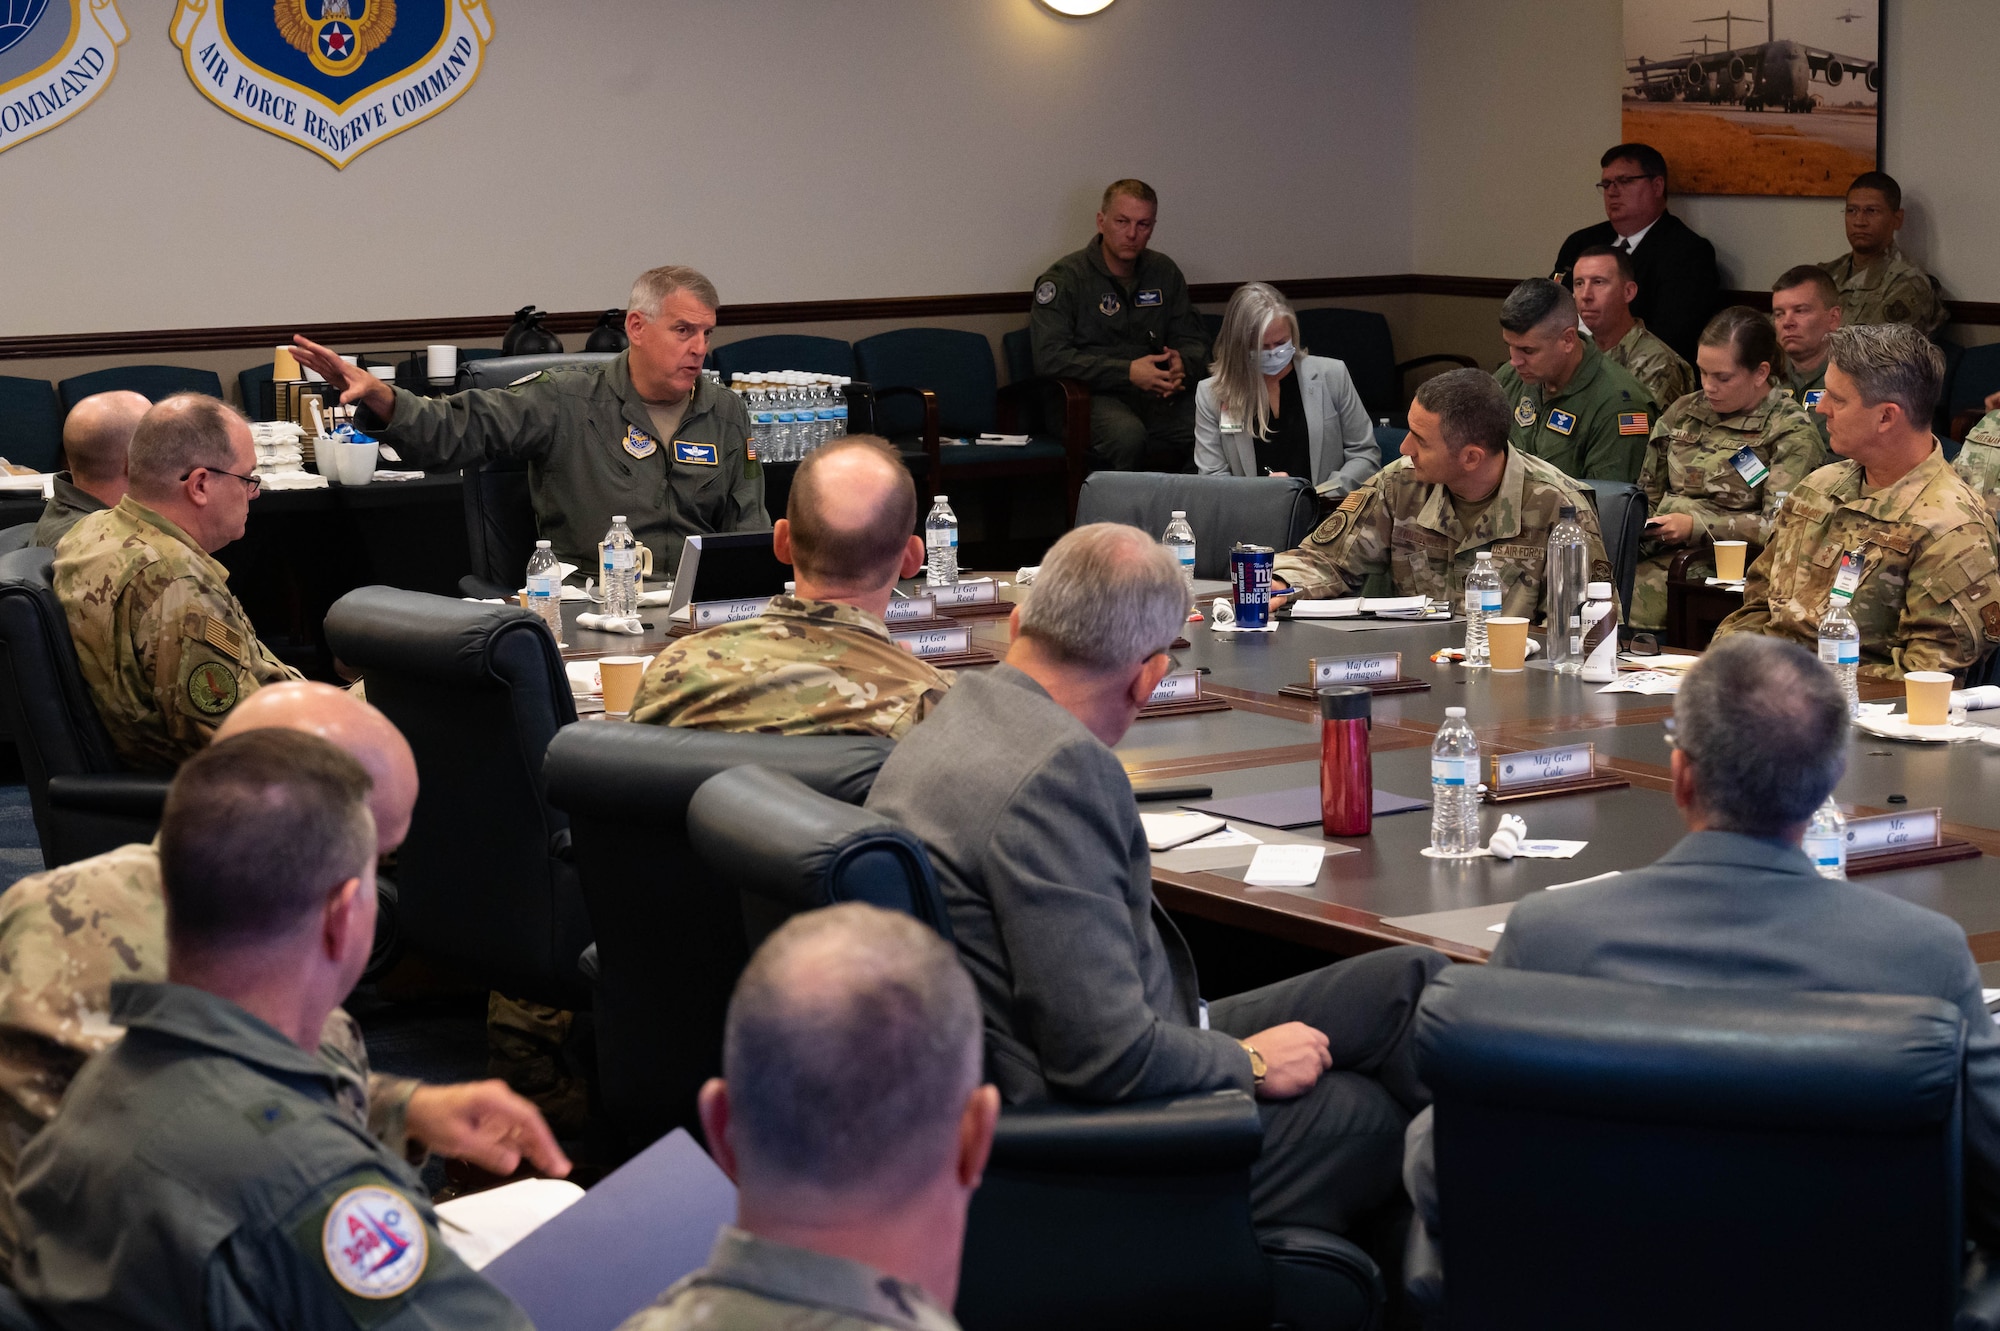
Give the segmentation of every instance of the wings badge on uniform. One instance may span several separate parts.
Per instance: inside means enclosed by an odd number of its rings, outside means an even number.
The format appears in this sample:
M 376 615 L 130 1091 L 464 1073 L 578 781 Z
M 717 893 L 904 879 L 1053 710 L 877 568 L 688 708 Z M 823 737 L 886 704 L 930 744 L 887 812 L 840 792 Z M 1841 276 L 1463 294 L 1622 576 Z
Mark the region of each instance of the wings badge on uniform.
M 358 70 L 366 56 L 388 39 L 397 19 L 395 0 L 274 0 L 275 25 L 286 42 L 306 54 L 316 68 L 329 75 L 344 75 Z

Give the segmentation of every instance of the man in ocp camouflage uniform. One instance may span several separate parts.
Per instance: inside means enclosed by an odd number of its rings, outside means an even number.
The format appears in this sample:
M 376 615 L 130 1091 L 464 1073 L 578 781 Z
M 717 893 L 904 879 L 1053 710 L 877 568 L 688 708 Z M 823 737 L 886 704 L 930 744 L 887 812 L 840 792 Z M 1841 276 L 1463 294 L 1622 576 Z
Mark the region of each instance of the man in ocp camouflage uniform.
M 1611 362 L 1579 328 L 1576 303 L 1568 290 L 1547 279 L 1531 279 L 1518 285 L 1503 304 L 1499 320 L 1511 360 L 1494 374 L 1512 409 L 1511 447 L 1545 460 L 1562 472 L 1579 479 L 1636 481 L 1656 409 L 1651 393 L 1626 370 Z
M 1580 319 L 1607 360 L 1625 369 L 1651 393 L 1662 411 L 1698 386 L 1692 366 L 1630 314 L 1630 303 L 1639 291 L 1630 256 L 1608 246 L 1594 246 L 1579 252 L 1572 274 L 1572 291 Z
M 1464 581 L 1480 551 L 1489 551 L 1501 581 L 1503 614 L 1533 619 L 1541 612 L 1548 535 L 1564 506 L 1572 506 L 1587 539 L 1590 580 L 1609 581 L 1612 576 L 1589 493 L 1553 466 L 1508 445 L 1508 403 L 1490 375 L 1464 368 L 1424 381 L 1411 407 L 1403 457 L 1348 496 L 1299 548 L 1276 556 L 1273 589 L 1290 597 L 1317 598 L 1355 594 L 1371 573 L 1390 572 L 1396 595 L 1423 595 L 1462 610 Z
M 1844 221 L 1851 252 L 1820 264 L 1840 289 L 1844 321 L 1848 324 L 1903 323 L 1929 336 L 1948 319 L 1936 280 L 1904 255 L 1894 242 L 1904 220 L 1901 186 L 1885 172 L 1871 171 L 1856 177 L 1847 194 Z
M 1953 470 L 1983 501 L 1990 515 L 2000 517 L 2000 410 L 1988 412 L 1968 433 L 1953 466 Z
M 1860 632 L 1862 675 L 1893 680 L 1916 670 L 1960 671 L 1977 664 L 2000 636 L 2000 555 L 1992 522 L 1977 495 L 1948 467 L 1928 426 L 1944 376 L 1943 356 L 1924 336 L 1905 325 L 1885 324 L 1841 328 L 1830 336 L 1831 362 L 1819 411 L 1827 416 L 1833 452 L 1844 459 L 1815 472 L 1790 493 L 1771 542 L 1748 571 L 1744 606 L 1718 626 L 1717 637 L 1736 632 L 1768 633 L 1812 645 L 1835 590 L 1851 592 L 1850 611 Z
M 786 518 L 779 521 L 772 536 L 776 557 L 794 567 L 797 594 L 776 596 L 761 615 L 692 634 L 670 644 L 649 666 L 634 704 L 633 720 L 692 728 L 776 734 L 861 734 L 900 738 L 941 700 L 950 680 L 891 639 L 883 618 L 895 584 L 923 566 L 924 541 L 912 533 L 918 511 L 912 478 L 885 440 L 855 435 L 809 454 L 794 479 Z
M 129 452 L 129 491 L 113 508 L 82 518 L 56 546 L 53 576 L 86 683 L 120 758 L 135 770 L 168 771 L 207 743 L 215 728 L 240 699 L 265 684 L 301 677 L 262 646 L 242 607 L 227 587 L 228 571 L 211 556 L 243 534 L 249 501 L 258 494 L 254 444 L 243 416 L 214 398 L 190 393 L 167 398 L 148 411 L 133 434 Z

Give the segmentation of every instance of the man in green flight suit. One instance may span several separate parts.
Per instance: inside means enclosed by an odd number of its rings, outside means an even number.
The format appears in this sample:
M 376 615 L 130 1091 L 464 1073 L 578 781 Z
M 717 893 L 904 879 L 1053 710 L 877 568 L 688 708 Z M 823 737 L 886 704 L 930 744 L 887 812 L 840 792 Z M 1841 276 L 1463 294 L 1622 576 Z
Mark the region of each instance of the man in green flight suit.
M 1036 280 L 1030 322 L 1036 374 L 1077 379 L 1091 391 L 1092 463 L 1117 470 L 1191 471 L 1194 443 L 1194 382 L 1208 373 L 1208 339 L 1179 268 L 1171 259 L 1148 248 L 1157 214 L 1157 193 L 1141 180 L 1124 179 L 1107 186 L 1096 220 L 1097 235 L 1082 249 L 1060 259 Z
M 1627 371 L 1609 360 L 1579 329 L 1578 311 L 1572 293 L 1553 281 L 1537 278 L 1519 284 L 1501 307 L 1500 323 L 1511 361 L 1494 373 L 1512 407 L 1511 446 L 1547 461 L 1574 478 L 1637 481 L 1656 409 L 1652 394 Z
M 298 360 L 334 384 L 343 403 L 359 403 L 356 424 L 394 448 L 406 463 L 427 469 L 451 469 L 499 459 L 527 460 L 538 529 L 562 560 L 595 570 L 599 543 L 615 515 L 626 515 L 661 577 L 672 576 L 687 535 L 769 529 L 760 464 L 749 449 L 749 415 L 736 395 L 700 374 L 720 300 L 712 283 L 691 268 L 668 266 L 650 270 L 635 280 L 625 318 L 630 348 L 610 362 L 543 372 L 508 386 L 428 399 L 387 384 L 306 338 L 293 339 Z
M 76 1074 L 53 1121 L 22 1152 L 14 1197 L 21 1233 L 14 1277 L 24 1301 L 59 1327 L 326 1329 L 461 1326 L 527 1331 L 528 1317 L 445 1245 L 424 1187 L 410 1165 L 364 1130 L 343 1096 L 354 1077 L 319 1054 L 324 1021 L 361 975 L 374 937 L 376 836 L 365 769 L 333 743 L 296 730 L 260 729 L 219 741 L 181 766 L 163 812 L 157 857 L 166 906 L 167 981 L 113 984 L 110 1017 L 126 1035 Z

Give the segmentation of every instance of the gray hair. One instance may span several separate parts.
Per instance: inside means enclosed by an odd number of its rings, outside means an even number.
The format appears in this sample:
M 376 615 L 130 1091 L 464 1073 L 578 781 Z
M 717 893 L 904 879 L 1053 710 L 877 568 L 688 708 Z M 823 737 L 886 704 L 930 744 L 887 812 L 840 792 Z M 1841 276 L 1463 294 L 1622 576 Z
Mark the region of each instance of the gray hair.
M 1493 376 L 1473 368 L 1460 368 L 1423 380 L 1414 397 L 1415 403 L 1440 416 L 1444 444 L 1453 456 L 1470 444 L 1480 446 L 1494 453 L 1504 453 L 1509 439 L 1512 417 L 1503 391 Z
M 1503 303 L 1499 318 L 1501 329 L 1522 336 L 1551 323 L 1574 329 L 1579 319 L 1573 296 L 1567 288 L 1546 278 L 1532 278 L 1518 284 Z
M 1238 418 L 1257 440 L 1268 438 L 1270 411 L 1261 363 L 1262 342 L 1274 321 L 1284 320 L 1294 347 L 1293 366 L 1297 366 L 1305 354 L 1296 313 L 1279 291 L 1267 284 L 1253 281 L 1238 288 L 1228 301 L 1215 345 L 1215 358 L 1210 367 L 1215 379 L 1215 394 L 1218 410 Z
M 730 1137 L 746 1187 L 796 1188 L 869 1197 L 887 1205 L 904 1200 L 935 1178 L 954 1156 L 963 1109 L 980 1080 L 982 1015 L 973 986 L 953 947 L 915 919 L 868 905 L 854 902 L 800 914 L 773 933 L 756 952 L 736 985 L 725 1024 L 724 1067 L 731 1108 Z
M 155 404 L 141 419 L 129 444 L 128 471 L 131 488 L 141 499 L 169 494 L 194 468 L 231 469 L 235 461 L 229 434 L 234 425 L 248 426 L 243 415 L 219 399 L 202 394 L 189 393 L 170 396 Z
M 1830 363 L 1854 381 L 1863 404 L 1871 406 L 1886 402 L 1897 404 L 1912 427 L 1928 428 L 1942 389 L 1946 366 L 1942 352 L 1920 332 L 1903 324 L 1851 325 L 1833 330 L 1828 337 Z
M 1833 673 L 1804 648 L 1787 640 L 1744 633 L 1718 639 L 1687 674 L 1674 703 L 1676 744 L 1692 765 L 1701 806 L 1713 828 L 1772 839 L 1808 820 L 1837 784 L 1845 769 L 1849 727 L 1849 709 Z
M 1130 668 L 1167 649 L 1185 627 L 1191 598 L 1174 555 L 1145 531 L 1119 523 L 1098 523 L 1076 528 L 1060 539 L 1046 555 L 1020 616 L 1020 632 L 1068 664 L 1099 670 Z
M 628 310 L 637 310 L 649 319 L 657 317 L 665 297 L 684 290 L 712 311 L 719 309 L 719 296 L 713 284 L 704 275 L 688 266 L 666 265 L 648 270 L 635 279 L 628 301 Z

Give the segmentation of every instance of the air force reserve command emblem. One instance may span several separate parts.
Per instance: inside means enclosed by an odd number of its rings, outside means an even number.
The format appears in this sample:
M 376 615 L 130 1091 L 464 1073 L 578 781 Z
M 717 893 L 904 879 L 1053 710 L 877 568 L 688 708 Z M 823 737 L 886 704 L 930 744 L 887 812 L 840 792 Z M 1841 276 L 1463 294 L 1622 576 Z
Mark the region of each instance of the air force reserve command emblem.
M 171 32 L 190 78 L 206 97 L 233 116 L 307 148 L 342 169 L 364 151 L 446 109 L 473 84 L 494 29 L 485 0 L 178 0 Z
M 114 0 L 0 0 L 0 152 L 60 125 L 87 107 L 109 83 L 117 65 L 117 48 L 129 35 Z
M 422 1278 L 427 1264 L 429 1236 L 421 1215 L 406 1197 L 388 1186 L 368 1184 L 346 1190 L 330 1207 L 321 1228 L 320 1244 L 327 1270 L 337 1285 L 349 1294 L 363 1300 L 386 1300 L 405 1294 Z

